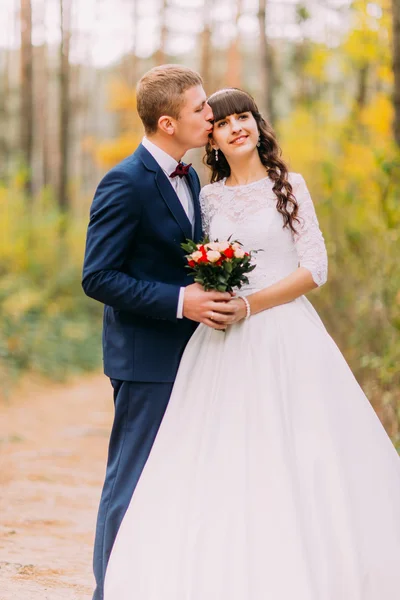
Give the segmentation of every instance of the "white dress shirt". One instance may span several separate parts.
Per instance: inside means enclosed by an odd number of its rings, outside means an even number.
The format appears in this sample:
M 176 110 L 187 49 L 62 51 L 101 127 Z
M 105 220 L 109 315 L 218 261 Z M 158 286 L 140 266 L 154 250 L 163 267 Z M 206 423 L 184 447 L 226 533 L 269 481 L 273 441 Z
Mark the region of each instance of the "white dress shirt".
M 185 177 L 178 177 L 171 178 L 170 175 L 176 169 L 178 162 L 172 157 L 144 136 L 142 143 L 143 145 L 153 157 L 162 169 L 181 203 L 192 226 L 192 235 L 194 231 L 194 224 L 195 218 L 193 200 L 189 185 Z M 183 318 L 183 308 L 184 292 L 185 288 L 181 287 L 178 301 L 177 314 L 177 318 Z

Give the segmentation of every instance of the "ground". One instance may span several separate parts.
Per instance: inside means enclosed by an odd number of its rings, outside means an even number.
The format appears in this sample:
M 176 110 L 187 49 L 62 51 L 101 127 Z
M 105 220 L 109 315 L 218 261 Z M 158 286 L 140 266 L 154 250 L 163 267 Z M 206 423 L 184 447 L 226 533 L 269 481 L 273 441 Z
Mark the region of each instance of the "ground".
M 91 567 L 95 522 L 105 467 L 108 439 L 112 416 L 112 396 L 110 383 L 103 375 L 95 375 L 63 385 L 51 385 L 29 379 L 20 385 L 8 399 L 0 397 L 0 600 L 86 600 L 91 598 L 93 579 Z

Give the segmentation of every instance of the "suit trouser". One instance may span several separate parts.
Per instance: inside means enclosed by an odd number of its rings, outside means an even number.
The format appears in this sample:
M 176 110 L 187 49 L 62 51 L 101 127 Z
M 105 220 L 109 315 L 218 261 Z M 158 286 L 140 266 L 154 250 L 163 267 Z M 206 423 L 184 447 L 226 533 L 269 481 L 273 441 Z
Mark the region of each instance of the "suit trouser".
M 149 454 L 164 414 L 172 391 L 173 383 L 148 383 L 111 380 L 114 390 L 115 415 L 110 440 L 105 481 L 101 497 L 96 530 L 93 564 L 96 584 L 93 600 L 103 600 L 104 577 L 111 550 L 120 525 Z

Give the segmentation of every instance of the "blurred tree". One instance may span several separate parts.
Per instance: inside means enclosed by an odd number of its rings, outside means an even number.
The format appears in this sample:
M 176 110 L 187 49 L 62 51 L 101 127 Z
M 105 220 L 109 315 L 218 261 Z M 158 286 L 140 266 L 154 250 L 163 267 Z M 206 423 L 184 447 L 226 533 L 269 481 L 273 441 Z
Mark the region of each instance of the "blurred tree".
M 59 133 L 59 161 L 58 202 L 61 212 L 66 213 L 69 207 L 68 188 L 69 166 L 69 148 L 70 110 L 70 57 L 71 23 L 72 0 L 59 0 L 60 16 L 60 26 L 61 36 L 59 60 Z
M 124 81 L 118 80 L 114 80 L 110 88 L 110 97 L 108 108 L 110 111 L 116 114 L 119 125 L 120 132 L 119 136 L 113 139 L 100 142 L 96 140 L 88 138 L 86 141 L 86 148 L 94 157 L 97 164 L 104 168 L 109 168 L 117 163 L 133 152 L 140 142 L 143 135 L 143 127 L 136 110 L 136 97 L 135 90 L 128 86 Z
M 159 45 L 158 49 L 156 53 L 156 61 L 158 65 L 165 64 L 166 60 L 166 46 L 168 35 L 167 18 L 168 0 L 162 0 L 162 3 L 160 13 L 160 38 Z
M 242 14 L 243 0 L 236 0 L 235 19 L 234 23 L 235 25 L 235 33 L 227 52 L 227 63 L 226 84 L 231 87 L 241 87 L 242 83 L 242 62 L 240 44 L 239 20 Z
M 277 118 L 274 112 L 274 107 L 273 103 L 274 93 L 273 61 L 272 48 L 269 44 L 267 36 L 267 4 L 268 0 L 259 0 L 258 9 L 259 34 L 260 44 L 260 81 L 261 99 L 260 106 L 261 110 L 266 116 L 269 121 L 273 124 Z
M 367 131 L 363 119 L 365 111 L 369 111 L 371 106 L 375 101 L 376 93 L 389 95 L 389 91 L 393 84 L 391 69 L 392 54 L 389 41 L 391 34 L 391 23 L 389 7 L 389 0 L 378 0 L 373 6 L 365 0 L 354 0 L 352 5 L 353 15 L 353 26 L 342 43 L 342 63 L 345 79 L 349 81 L 349 91 L 354 90 L 353 99 L 349 99 L 350 109 L 346 134 L 352 136 L 362 134 Z
M 394 83 L 394 92 L 393 96 L 394 100 L 394 109 L 395 113 L 394 122 L 394 136 L 397 144 L 400 149 L 400 0 L 392 0 L 393 39 L 393 61 Z
M 203 29 L 201 35 L 201 59 L 200 72 L 203 78 L 205 84 L 205 88 L 208 94 L 213 90 L 212 73 L 212 10 L 211 12 L 212 4 L 212 0 L 203 0 Z
M 132 47 L 130 53 L 130 59 L 128 65 L 129 70 L 128 73 L 128 81 L 129 85 L 134 86 L 136 85 L 138 78 L 138 62 L 136 53 L 137 47 L 138 27 L 139 21 L 138 4 L 138 0 L 130 0 L 131 8 L 132 22 L 133 38 Z
M 0 83 L 0 181 L 5 179 L 8 171 L 8 163 L 10 152 L 8 138 L 8 115 L 9 91 L 9 74 L 10 54 L 10 50 L 3 50 L 3 59 L 1 64 Z
M 306 6 L 302 2 L 296 5 L 296 22 L 302 31 L 303 34 L 300 41 L 294 43 L 292 60 L 291 65 L 291 69 L 293 73 L 293 77 L 296 82 L 294 97 L 295 103 L 305 104 L 309 104 L 311 100 L 309 86 L 309 81 L 305 72 L 306 66 L 310 61 L 310 54 L 312 50 L 312 44 L 304 32 L 304 25 L 308 22 L 311 17 L 311 15 Z
M 50 147 L 49 142 L 49 101 L 48 97 L 49 91 L 49 62 L 47 38 L 46 16 L 47 12 L 47 0 L 43 0 L 37 8 L 40 18 L 40 22 L 43 33 L 43 42 L 37 49 L 36 73 L 37 85 L 36 98 L 35 96 L 36 104 L 35 109 L 36 113 L 37 131 L 36 147 L 41 161 L 41 168 L 37 178 L 41 185 L 47 187 L 51 181 Z
M 129 31 L 130 45 L 130 49 L 122 58 L 120 62 L 120 72 L 121 76 L 129 86 L 134 87 L 136 84 L 139 77 L 138 67 L 137 42 L 139 27 L 139 12 L 138 10 L 139 0 L 123 0 L 126 4 L 126 10 L 128 18 L 127 28 Z
M 25 186 L 28 196 L 31 197 L 32 193 L 32 172 L 33 150 L 33 60 L 32 37 L 32 11 L 31 0 L 21 0 L 20 5 L 20 33 L 21 47 L 20 51 L 21 59 L 20 111 L 20 142 L 22 157 L 24 162 L 24 166 L 27 170 L 25 182 Z

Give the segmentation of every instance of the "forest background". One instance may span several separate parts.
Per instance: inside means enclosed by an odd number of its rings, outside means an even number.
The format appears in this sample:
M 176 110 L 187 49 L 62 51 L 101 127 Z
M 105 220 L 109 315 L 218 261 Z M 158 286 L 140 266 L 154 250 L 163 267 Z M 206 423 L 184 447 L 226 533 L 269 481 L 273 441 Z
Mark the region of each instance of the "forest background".
M 2 0 L 0 26 L 0 379 L 3 397 L 22 373 L 35 372 L 57 380 L 101 367 L 101 305 L 85 297 L 80 284 L 88 211 L 97 183 L 108 168 L 134 151 L 144 133 L 135 111 L 135 83 L 148 68 L 167 62 L 182 63 L 201 71 L 208 94 L 223 86 L 239 86 L 251 92 L 274 127 L 291 170 L 303 173 L 312 194 L 329 253 L 329 284 L 309 296 L 396 444 L 400 442 L 400 0 L 217 0 Z M 207 174 L 200 151 L 189 155 L 206 183 Z

